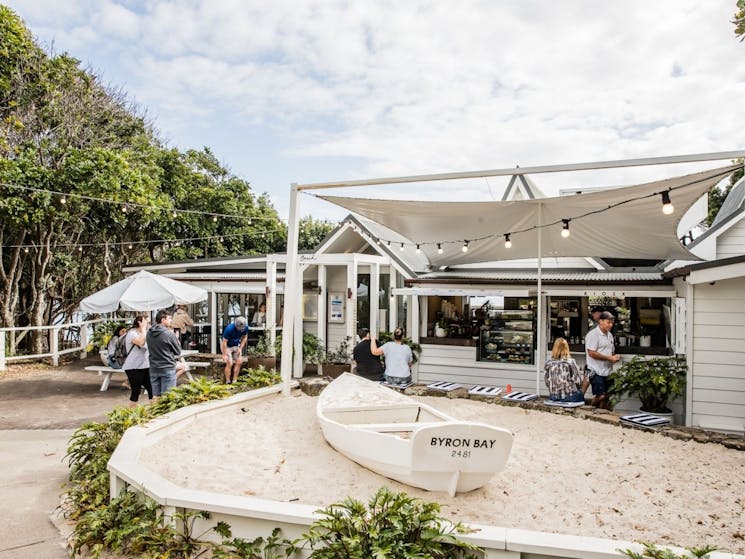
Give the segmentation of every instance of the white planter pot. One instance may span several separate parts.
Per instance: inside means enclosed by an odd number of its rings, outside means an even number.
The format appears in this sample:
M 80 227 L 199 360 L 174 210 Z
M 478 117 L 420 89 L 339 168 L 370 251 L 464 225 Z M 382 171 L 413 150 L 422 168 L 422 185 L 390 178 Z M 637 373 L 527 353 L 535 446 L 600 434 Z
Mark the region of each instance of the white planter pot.
M 435 330 L 435 337 L 442 338 L 446 337 L 448 335 L 447 334 L 446 330 L 436 325 Z

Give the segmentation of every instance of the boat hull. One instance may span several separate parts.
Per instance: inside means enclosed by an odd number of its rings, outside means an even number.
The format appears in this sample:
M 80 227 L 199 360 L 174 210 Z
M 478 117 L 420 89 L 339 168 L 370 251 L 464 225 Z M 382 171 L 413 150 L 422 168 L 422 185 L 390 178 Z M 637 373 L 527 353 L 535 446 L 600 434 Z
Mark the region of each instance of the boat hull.
M 431 407 L 359 377 L 344 380 L 345 374 L 329 385 L 319 399 L 317 413 L 320 425 L 327 441 L 344 456 L 377 473 L 408 485 L 432 491 L 443 491 L 453 495 L 458 492 L 469 492 L 482 486 L 506 465 L 512 445 L 513 434 L 505 429 L 481 423 L 458 421 Z M 353 395 L 345 400 L 344 390 Z M 369 397 L 365 397 L 365 390 L 370 390 Z M 333 387 L 341 379 L 340 385 Z

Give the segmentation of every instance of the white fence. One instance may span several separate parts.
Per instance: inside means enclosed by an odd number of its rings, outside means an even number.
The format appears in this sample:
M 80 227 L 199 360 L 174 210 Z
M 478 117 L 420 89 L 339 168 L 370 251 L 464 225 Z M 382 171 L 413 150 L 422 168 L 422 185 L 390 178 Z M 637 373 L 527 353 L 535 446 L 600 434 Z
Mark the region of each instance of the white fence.
M 53 366 L 58 366 L 60 356 L 73 353 L 79 353 L 81 359 L 86 357 L 86 349 L 91 338 L 94 324 L 110 320 L 106 318 L 46 326 L 32 326 L 24 327 L 0 328 L 0 371 L 5 370 L 8 363 L 26 360 L 36 360 L 50 357 Z M 34 331 L 47 331 L 47 346 L 46 351 L 42 353 L 15 355 L 7 355 L 7 333 L 16 332 L 20 335 Z

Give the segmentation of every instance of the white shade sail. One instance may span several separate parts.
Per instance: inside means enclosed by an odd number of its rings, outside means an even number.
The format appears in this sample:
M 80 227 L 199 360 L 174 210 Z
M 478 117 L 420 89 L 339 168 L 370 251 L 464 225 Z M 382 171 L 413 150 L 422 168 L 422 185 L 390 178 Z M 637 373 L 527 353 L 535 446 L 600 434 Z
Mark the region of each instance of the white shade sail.
M 168 308 L 178 304 L 192 304 L 206 299 L 208 295 L 206 290 L 192 285 L 163 276 L 144 271 L 140 271 L 83 299 L 80 304 L 80 309 L 85 312 L 98 313 L 112 312 L 120 308 L 124 310 L 145 311 Z
M 684 213 L 708 190 L 742 165 L 738 164 L 628 187 L 608 189 L 578 195 L 515 201 L 465 202 L 437 202 L 366 199 L 323 195 L 319 197 L 383 225 L 419 245 L 433 266 L 452 265 L 536 257 L 539 235 L 541 234 L 542 257 L 566 256 L 641 259 L 698 259 L 683 246 L 677 236 L 677 225 Z M 669 216 L 662 213 L 662 192 L 668 192 L 676 211 Z M 570 237 L 561 237 L 562 220 L 569 219 Z M 511 248 L 505 248 L 505 234 L 510 234 Z M 468 240 L 468 252 L 461 250 Z M 438 253 L 438 242 L 443 254 Z

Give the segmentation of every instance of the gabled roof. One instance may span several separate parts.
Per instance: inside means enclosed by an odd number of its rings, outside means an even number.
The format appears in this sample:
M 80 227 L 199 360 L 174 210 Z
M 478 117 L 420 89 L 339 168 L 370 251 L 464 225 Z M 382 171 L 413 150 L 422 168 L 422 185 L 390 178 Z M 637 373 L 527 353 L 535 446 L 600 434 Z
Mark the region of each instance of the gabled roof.
M 709 229 L 686 246 L 690 249 L 694 247 L 704 240 L 711 237 L 715 238 L 726 230 L 733 220 L 740 220 L 745 212 L 745 176 L 735 183 L 727 196 Z
M 542 191 L 538 188 L 529 176 L 520 174 L 518 175 L 513 175 L 502 197 L 502 201 L 544 198 L 545 196 Z

